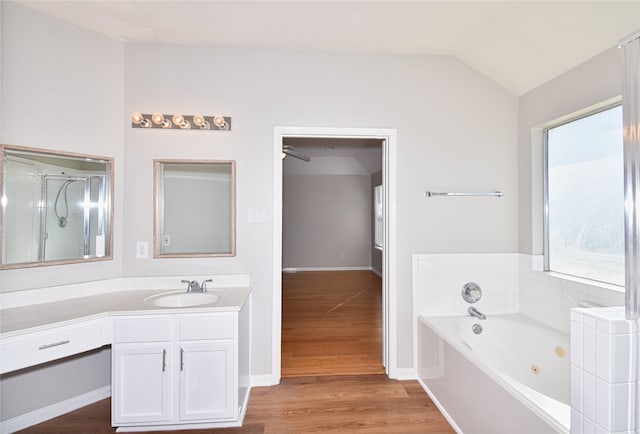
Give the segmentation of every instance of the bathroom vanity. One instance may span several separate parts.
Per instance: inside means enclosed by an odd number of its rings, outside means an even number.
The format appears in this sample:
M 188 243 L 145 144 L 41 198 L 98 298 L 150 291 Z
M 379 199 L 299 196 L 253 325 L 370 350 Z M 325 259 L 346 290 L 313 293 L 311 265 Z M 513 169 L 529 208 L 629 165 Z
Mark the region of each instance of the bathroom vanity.
M 250 288 L 211 289 L 208 294 L 216 294 L 208 303 L 184 307 L 184 297 L 179 293 L 179 303 L 173 303 L 175 290 L 166 297 L 166 291 L 126 290 L 2 310 L 0 344 L 0 373 L 10 372 L 80 353 L 107 345 L 112 345 L 112 424 L 120 431 L 132 431 L 211 428 L 241 426 L 246 409 L 250 388 L 249 336 L 250 318 Z M 157 300 L 171 300 L 168 307 Z

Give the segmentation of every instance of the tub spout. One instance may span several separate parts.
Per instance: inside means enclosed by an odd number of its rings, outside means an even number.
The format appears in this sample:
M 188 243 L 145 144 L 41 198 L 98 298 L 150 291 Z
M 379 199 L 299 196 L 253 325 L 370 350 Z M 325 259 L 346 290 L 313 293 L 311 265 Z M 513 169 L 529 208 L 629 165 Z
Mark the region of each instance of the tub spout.
M 487 317 L 475 308 L 476 307 L 470 306 L 468 309 L 468 313 L 472 316 L 478 318 L 482 320 L 485 320 L 486 318 Z

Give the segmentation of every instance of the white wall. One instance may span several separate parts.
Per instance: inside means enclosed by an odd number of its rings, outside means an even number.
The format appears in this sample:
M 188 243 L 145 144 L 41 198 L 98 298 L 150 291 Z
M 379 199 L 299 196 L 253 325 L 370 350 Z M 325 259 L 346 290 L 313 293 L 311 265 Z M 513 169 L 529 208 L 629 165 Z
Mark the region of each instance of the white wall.
M 96 263 L 0 271 L 0 290 L 7 291 L 56 285 L 121 276 L 122 203 L 124 179 L 122 138 L 124 121 L 122 116 L 123 96 L 123 67 L 124 53 L 122 44 L 55 19 L 13 2 L 2 1 L 0 5 L 2 12 L 1 88 L 2 92 L 1 143 L 96 155 L 115 158 L 115 183 L 114 260 Z
M 253 373 L 259 375 L 271 372 L 273 224 L 248 224 L 246 217 L 249 208 L 273 209 L 273 128 L 277 126 L 354 127 L 397 128 L 398 188 L 396 192 L 398 227 L 398 275 L 390 290 L 397 292 L 398 368 L 412 368 L 411 273 L 411 254 L 417 252 L 516 252 L 518 248 L 517 217 L 517 99 L 453 57 L 318 53 L 294 51 L 146 45 L 127 45 L 125 63 L 125 113 L 153 111 L 233 115 L 233 132 L 172 131 L 125 129 L 125 172 L 138 181 L 128 182 L 124 200 L 127 225 L 124 229 L 124 275 L 188 274 L 202 272 L 245 272 L 251 274 L 254 305 L 253 332 Z M 237 254 L 235 258 L 192 260 L 135 260 L 134 253 L 135 240 L 152 240 L 152 158 L 212 158 L 237 160 L 238 191 Z M 481 191 L 499 189 L 506 193 L 503 199 L 479 198 L 425 199 L 422 192 L 427 189 Z
M 283 175 L 283 268 L 354 268 L 371 267 L 371 176 L 367 175 Z
M 7 291 L 118 277 L 122 274 L 122 211 L 124 178 L 122 137 L 124 121 L 122 114 L 123 99 L 123 45 L 34 11 L 16 3 L 3 1 L 0 5 L 1 15 L 1 79 L 2 111 L 0 121 L 0 142 L 10 144 L 111 157 L 115 158 L 115 225 L 114 260 L 96 263 L 45 267 L 0 271 L 0 290 Z M 2 395 L 2 420 L 33 410 L 37 406 L 46 406 L 109 384 L 110 359 L 108 350 L 100 353 L 1 377 L 0 388 Z M 73 383 L 73 387 L 60 387 L 59 382 Z M 43 377 L 50 381 L 43 384 Z

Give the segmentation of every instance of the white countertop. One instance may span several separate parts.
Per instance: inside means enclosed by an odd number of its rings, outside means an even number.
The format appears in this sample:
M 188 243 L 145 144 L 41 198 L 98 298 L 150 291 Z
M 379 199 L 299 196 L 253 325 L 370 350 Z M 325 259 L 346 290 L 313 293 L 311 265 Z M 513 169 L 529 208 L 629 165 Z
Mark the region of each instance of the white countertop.
M 53 325 L 59 325 L 112 315 L 128 315 L 135 314 L 139 315 L 165 313 L 194 313 L 224 311 L 239 311 L 243 306 L 252 290 L 247 287 L 230 287 L 232 288 L 210 289 L 209 292 L 219 293 L 220 297 L 216 302 L 190 307 L 159 307 L 144 303 L 144 299 L 152 295 L 175 291 L 170 289 L 154 290 L 126 290 L 75 298 L 52 302 L 0 310 L 0 337 L 4 338 L 45 329 Z

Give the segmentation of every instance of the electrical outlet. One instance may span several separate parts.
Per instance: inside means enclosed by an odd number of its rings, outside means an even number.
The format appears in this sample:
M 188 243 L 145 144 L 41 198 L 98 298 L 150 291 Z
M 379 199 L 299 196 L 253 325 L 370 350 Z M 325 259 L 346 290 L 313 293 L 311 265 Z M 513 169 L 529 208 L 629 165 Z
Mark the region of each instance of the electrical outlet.
M 169 235 L 164 235 L 162 239 L 162 245 L 165 247 L 169 247 L 171 244 L 171 236 Z
M 149 257 L 149 243 L 146 241 L 138 241 L 136 244 L 136 258 L 139 259 L 144 259 Z

